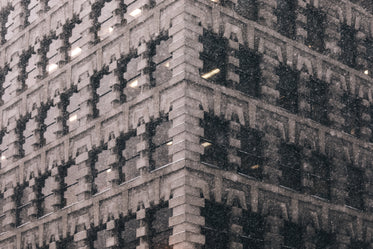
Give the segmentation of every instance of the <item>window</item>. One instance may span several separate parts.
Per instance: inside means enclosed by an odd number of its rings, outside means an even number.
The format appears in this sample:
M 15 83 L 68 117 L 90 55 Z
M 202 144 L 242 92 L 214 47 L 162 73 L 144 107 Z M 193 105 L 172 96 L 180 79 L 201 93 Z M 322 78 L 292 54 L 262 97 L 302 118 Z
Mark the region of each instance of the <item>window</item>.
M 324 125 L 328 125 L 328 88 L 327 83 L 316 78 L 312 77 L 311 77 L 308 83 L 309 93 L 309 97 L 308 101 L 310 105 L 310 109 L 309 118 Z
M 279 91 L 279 95 L 278 105 L 287 110 L 293 113 L 297 113 L 298 111 L 298 88 L 299 76 L 299 72 L 293 70 L 289 67 L 284 65 L 282 65 L 277 69 L 277 73 L 279 76 L 279 83 L 277 87 Z
M 341 24 L 341 38 L 339 42 L 339 46 L 341 47 L 341 56 L 340 58 L 341 62 L 345 64 L 350 67 L 355 68 L 357 67 L 356 60 L 357 52 L 356 31 L 355 29 L 354 29 L 350 26 L 346 24 Z
M 203 51 L 200 55 L 200 57 L 203 62 L 203 67 L 201 71 L 201 77 L 212 81 L 218 84 L 226 86 L 226 77 L 227 55 L 226 53 L 227 49 L 227 40 L 209 31 L 204 30 L 204 34 L 201 38 L 203 46 Z
M 348 248 L 349 249 L 366 249 L 370 248 L 370 243 L 368 242 L 359 241 L 355 240 L 351 240 L 350 244 Z
M 347 167 L 347 191 L 348 195 L 346 199 L 346 205 L 357 208 L 358 209 L 363 209 L 364 207 L 364 201 L 363 196 L 365 192 L 364 189 L 364 174 L 363 170 L 350 165 L 350 166 Z
M 229 142 L 228 135 L 229 129 L 228 122 L 221 119 L 217 117 L 206 114 L 204 118 L 201 122 L 201 126 L 203 127 L 204 131 L 204 135 L 201 139 L 201 144 L 204 148 L 204 153 L 201 157 L 201 161 L 208 164 L 221 168 L 225 169 L 228 165 L 227 154 L 227 147 Z
M 295 0 L 277 0 L 277 8 L 275 12 L 277 17 L 277 28 L 279 33 L 291 39 L 295 39 L 296 32 L 296 27 L 295 23 L 296 19 L 296 12 L 295 12 L 297 4 Z
M 16 198 L 15 203 L 16 201 L 16 226 L 19 226 L 31 220 L 32 216 L 28 215 L 28 209 L 32 207 L 32 203 L 29 199 L 30 196 L 32 196 L 33 191 L 32 187 L 30 187 L 28 182 L 23 185 L 18 187 L 16 190 L 16 195 L 15 193 Z
M 169 218 L 172 217 L 172 209 L 169 208 L 168 205 L 162 204 L 160 206 L 147 211 L 149 226 L 150 230 L 149 239 L 149 249 L 156 249 L 160 248 L 165 249 L 171 249 L 171 246 L 169 246 L 169 238 L 172 234 L 172 227 L 169 227 Z
M 257 0 L 238 0 L 237 6 L 236 8 L 236 12 L 240 15 L 250 20 L 257 20 L 258 18 L 258 5 Z
M 302 227 L 297 224 L 287 221 L 285 221 L 282 236 L 283 234 L 284 238 L 283 244 L 281 248 L 284 249 L 299 249 L 304 248 L 303 245 L 303 238 L 302 234 L 303 230 Z
M 312 166 L 311 180 L 313 185 L 311 190 L 311 194 L 322 197 L 322 198 L 329 199 L 330 197 L 330 163 L 326 156 L 316 153 L 312 153 L 312 155 L 309 162 Z
M 50 213 L 54 211 L 55 198 L 56 198 L 53 192 L 54 188 L 55 181 L 54 177 L 49 174 L 47 174 L 40 178 L 40 179 L 38 183 L 38 193 L 39 197 L 38 204 L 38 217 L 40 217 L 46 214 Z
M 240 173 L 252 176 L 258 179 L 262 179 L 263 158 L 262 155 L 262 145 L 261 141 L 264 134 L 256 130 L 244 127 L 241 127 L 240 133 L 241 149 L 237 152 L 241 159 L 241 165 L 238 170 Z
M 119 236 L 119 248 L 128 249 L 136 249 L 137 243 L 138 245 L 138 240 L 136 237 L 136 231 L 139 225 L 139 221 L 138 220 L 137 221 L 135 216 L 126 216 L 128 217 L 121 218 L 119 221 L 118 225 L 119 231 L 118 230 Z
M 343 130 L 347 133 L 355 136 L 358 137 L 360 136 L 360 129 L 362 121 L 362 106 L 361 99 L 350 95 L 346 93 L 343 97 L 343 102 L 346 106 L 342 109 L 342 113 L 345 121 L 343 128 Z
M 324 26 L 326 22 L 326 18 L 325 14 L 321 11 L 313 7 L 308 5 L 307 7 L 306 14 L 307 19 L 306 30 L 307 32 L 306 45 L 314 50 L 318 51 L 319 52 L 323 52 L 324 50 L 324 30 L 325 30 Z
M 281 185 L 291 188 L 300 192 L 301 188 L 301 159 L 300 148 L 293 144 L 287 144 L 283 143 L 279 149 L 280 157 L 280 167 L 282 171 L 282 178 L 280 182 Z
M 371 37 L 367 37 L 365 41 L 365 45 L 366 51 L 364 55 L 366 60 L 366 68 L 364 71 L 365 74 L 371 76 L 373 72 L 373 38 Z
M 134 130 L 118 138 L 117 143 L 117 147 L 118 155 L 121 167 L 120 173 L 120 177 L 121 181 L 127 181 L 136 177 L 139 176 L 139 172 L 136 166 L 136 163 L 140 155 L 137 151 L 136 145 L 140 142 L 140 136 L 136 136 L 136 131 Z
M 220 249 L 224 249 L 228 248 L 229 238 L 229 233 L 230 227 L 229 222 L 229 218 L 230 208 L 222 204 L 216 203 L 210 202 L 212 201 L 205 200 L 205 207 L 201 209 L 201 214 L 205 219 L 205 225 L 202 229 L 202 232 L 205 236 L 205 244 L 204 248 L 207 249 L 213 248 Z
M 172 141 L 173 140 L 169 139 L 168 132 L 171 127 L 171 123 L 166 116 L 156 121 L 150 122 L 147 127 L 150 140 L 149 142 L 150 158 L 150 165 L 151 169 L 156 169 L 167 164 L 171 162 L 172 160 L 171 156 L 169 156 L 168 151 L 169 146 L 172 145 Z
M 260 93 L 260 61 L 261 57 L 253 51 L 241 45 L 239 48 L 238 55 L 240 66 L 237 70 L 239 77 L 239 83 L 236 89 L 244 93 L 255 97 L 259 97 Z
M 241 237 L 243 246 L 243 249 L 260 249 L 264 248 L 264 221 L 263 217 L 258 214 L 250 212 L 243 210 L 242 222 L 243 232 L 243 236 Z
M 336 242 L 336 238 L 335 234 L 322 230 L 318 230 L 316 233 L 316 238 L 315 245 L 317 249 L 328 249 L 333 248 Z

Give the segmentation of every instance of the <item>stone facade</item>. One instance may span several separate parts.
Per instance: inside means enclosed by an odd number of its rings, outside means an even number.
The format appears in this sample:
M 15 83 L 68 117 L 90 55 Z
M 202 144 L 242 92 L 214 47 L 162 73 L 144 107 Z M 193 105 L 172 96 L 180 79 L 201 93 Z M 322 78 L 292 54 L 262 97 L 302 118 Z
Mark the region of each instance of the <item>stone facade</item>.
M 229 1 L 185 0 L 14 0 L 1 0 L 0 94 L 1 98 L 0 217 L 0 249 L 45 248 L 144 248 L 373 248 L 373 137 L 372 133 L 373 15 L 359 4 L 341 0 L 233 0 Z

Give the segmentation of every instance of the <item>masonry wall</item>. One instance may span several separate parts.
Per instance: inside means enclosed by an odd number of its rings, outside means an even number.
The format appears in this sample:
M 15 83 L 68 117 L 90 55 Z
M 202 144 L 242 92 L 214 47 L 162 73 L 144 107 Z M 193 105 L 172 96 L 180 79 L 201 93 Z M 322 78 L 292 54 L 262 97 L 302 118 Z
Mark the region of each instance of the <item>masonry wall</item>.
M 201 229 L 206 224 L 202 213 L 206 200 L 232 207 L 236 216 L 246 210 L 263 216 L 268 225 L 264 233 L 265 248 L 279 248 L 285 238 L 280 231 L 286 222 L 290 221 L 308 229 L 321 230 L 336 234 L 336 248 L 347 248 L 351 241 L 362 241 L 372 246 L 373 218 L 371 214 L 373 202 L 371 152 L 370 106 L 372 102 L 371 77 L 365 73 L 367 64 L 361 51 L 361 69 L 352 69 L 339 62 L 338 27 L 342 22 L 355 27 L 361 40 L 372 35 L 372 16 L 360 7 L 345 1 L 297 1 L 300 8 L 297 15 L 296 40 L 289 39 L 276 32 L 275 1 L 258 1 L 258 22 L 251 21 L 237 12 L 240 2 L 229 2 L 224 6 L 218 3 L 205 1 L 60 1 L 2 1 L 2 23 L 1 70 L 2 130 L 0 182 L 1 202 L 0 248 L 120 248 L 126 246 L 140 248 L 167 246 L 175 248 L 200 248 L 207 243 Z M 200 39 L 206 29 L 227 39 L 230 48 L 246 47 L 260 55 L 260 96 L 254 97 L 201 78 L 202 61 L 199 55 L 204 49 Z M 332 159 L 330 199 L 319 198 L 306 191 L 297 191 L 281 185 L 280 148 L 283 143 L 298 145 L 304 153 L 316 152 Z M 281 64 L 299 71 L 303 83 L 312 76 L 325 82 L 331 90 L 328 118 L 331 122 L 326 126 L 307 118 L 306 87 L 300 89 L 300 113 L 294 114 L 278 106 L 279 93 L 276 67 Z M 206 133 L 200 125 L 207 112 L 228 122 L 230 127 L 228 157 L 229 169 L 200 162 L 205 149 L 200 140 Z M 262 179 L 237 172 L 242 165 L 237 151 L 241 146 L 236 134 L 243 126 L 262 132 L 264 142 L 263 155 L 266 159 L 261 165 Z M 327 12 L 328 23 L 325 41 L 326 52 L 322 55 L 303 44 L 305 40 L 303 8 L 308 4 Z M 346 205 L 347 194 L 346 167 L 353 164 L 364 174 L 364 209 L 360 210 Z M 360 99 L 367 110 L 358 136 L 342 130 L 346 123 L 343 113 L 346 104 L 342 96 L 346 94 Z M 237 74 L 232 68 L 240 66 L 235 56 L 230 56 L 227 80 L 234 83 L 239 81 Z M 228 225 L 234 233 L 242 234 L 241 225 L 233 219 Z M 231 237 L 229 248 L 241 248 L 245 245 Z M 302 187 L 312 186 L 305 174 L 302 180 Z M 311 239 L 305 248 L 315 248 Z M 160 240 L 151 240 L 151 235 Z

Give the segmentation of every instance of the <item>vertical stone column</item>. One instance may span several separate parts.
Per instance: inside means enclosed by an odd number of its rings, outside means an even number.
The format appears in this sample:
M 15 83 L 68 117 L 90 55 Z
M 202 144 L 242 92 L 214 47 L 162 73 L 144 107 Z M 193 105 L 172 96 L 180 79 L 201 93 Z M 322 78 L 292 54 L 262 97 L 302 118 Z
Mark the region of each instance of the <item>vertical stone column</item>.
M 339 46 L 339 42 L 341 38 L 340 29 L 340 20 L 336 18 L 329 15 L 326 15 L 326 21 L 327 25 L 325 25 L 325 30 L 324 34 L 325 34 L 324 38 L 325 46 L 325 50 L 323 53 L 334 59 L 339 60 L 340 58 L 341 49 Z
M 17 121 L 14 120 L 10 122 L 6 128 L 8 133 L 6 137 L 3 139 L 3 143 L 7 145 L 8 149 L 4 153 L 4 155 L 9 162 L 15 161 L 19 156 L 20 150 L 19 134 L 17 133 L 16 129 L 17 125 Z
M 361 111 L 361 118 L 360 137 L 362 139 L 369 142 L 372 136 L 372 132 L 371 127 L 372 118 L 370 112 L 370 104 L 368 100 L 363 98 L 361 100 L 361 107 L 360 105 Z
M 328 113 L 328 119 L 330 123 L 330 124 L 333 128 L 341 130 L 342 129 L 345 122 L 345 121 L 342 115 L 342 109 L 346 106 L 342 102 L 343 91 L 340 87 L 335 84 L 330 84 L 329 87 L 330 87 L 329 92 L 329 98 L 328 105 L 330 109 Z
M 136 149 L 140 156 L 136 163 L 137 170 L 139 170 L 140 174 L 141 175 L 142 175 L 146 174 L 149 170 L 149 136 L 148 131 L 147 124 L 143 123 L 137 127 L 136 133 L 137 131 L 137 136 L 140 136 L 140 143 L 137 144 Z
M 275 60 L 267 55 L 263 55 L 260 64 L 260 70 L 262 75 L 261 84 L 261 91 L 262 99 L 266 102 L 275 105 L 277 105 L 277 101 L 279 97 L 279 92 L 277 89 L 277 85 L 279 81 L 279 77 L 276 72 L 277 72 L 277 67 L 279 66 L 279 62 Z
M 174 249 L 195 248 L 200 248 L 201 245 L 205 244 L 205 237 L 201 233 L 201 227 L 206 223 L 200 213 L 200 208 L 204 206 L 204 199 L 200 197 L 200 190 L 201 186 L 189 176 L 187 171 L 183 171 L 171 184 L 172 198 L 169 202 L 169 207 L 173 209 L 173 215 L 169 220 L 169 225 L 173 227 L 173 235 L 169 238 L 169 243 Z
M 228 50 L 231 50 L 228 53 L 228 61 L 227 72 L 227 76 L 226 80 L 228 81 L 228 86 L 230 86 L 234 88 L 239 84 L 240 78 L 238 74 L 236 72 L 236 68 L 239 68 L 239 62 L 238 58 L 235 57 L 234 54 L 239 52 L 239 44 L 238 42 L 231 39 L 229 39 L 228 42 L 228 46 L 229 46 Z
M 139 222 L 139 227 L 136 231 L 136 237 L 139 238 L 139 245 L 135 248 L 138 249 L 149 249 L 149 242 L 148 238 L 149 232 L 149 225 L 146 218 L 146 212 L 145 208 L 143 208 L 136 212 L 136 218 Z
M 243 235 L 243 228 L 241 222 L 242 217 L 242 213 L 243 213 L 241 208 L 235 207 L 233 205 L 232 210 L 232 211 L 230 223 L 230 232 L 231 230 L 230 237 L 230 241 L 229 248 L 234 249 L 242 249 L 243 247 L 243 245 L 239 237 Z
M 304 45 L 307 38 L 307 32 L 306 28 L 307 26 L 307 22 L 306 9 L 307 5 L 306 1 L 302 0 L 298 0 L 298 7 L 296 11 L 296 32 L 295 30 L 296 36 L 296 41 Z
M 91 153 L 87 151 L 81 154 L 75 159 L 75 163 L 78 168 L 78 176 L 76 177 L 78 182 L 78 187 L 77 185 L 76 192 L 77 200 L 79 201 L 87 199 L 91 197 L 92 191 L 92 186 L 93 178 L 91 164 L 92 157 Z M 75 165 L 71 166 L 75 168 Z
M 109 235 L 106 239 L 106 249 L 114 249 L 118 248 L 119 244 L 118 236 L 118 229 L 116 220 L 111 220 L 106 223 L 106 229 L 109 233 Z
M 16 202 L 15 189 L 16 188 L 12 187 L 7 189 L 4 193 L 4 199 L 6 204 L 3 207 L 3 212 L 5 216 L 4 220 L 2 225 L 5 231 L 10 230 L 14 228 L 16 224 Z
M 279 163 L 281 161 L 281 157 L 278 151 L 281 141 L 282 140 L 275 135 L 273 134 L 266 134 L 263 138 L 263 149 L 262 153 L 264 158 L 269 158 L 272 160 L 267 160 L 263 166 L 263 178 L 264 182 L 270 183 L 276 185 L 280 184 L 279 183 L 279 179 L 281 178 L 282 174 Z
M 107 163 L 110 168 L 109 172 L 107 172 L 107 178 L 113 187 L 114 186 L 120 182 L 120 178 L 119 167 L 118 162 L 119 164 L 119 155 L 117 150 L 118 150 L 116 139 L 113 139 L 108 141 L 107 146 L 110 153 Z
M 229 140 L 228 157 L 228 161 L 232 168 L 236 171 L 241 165 L 241 159 L 238 155 L 237 150 L 241 148 L 241 143 L 239 139 L 238 139 L 240 131 L 240 123 L 238 123 L 234 121 L 230 121 L 229 124 L 230 129 Z
M 147 43 L 144 39 L 143 41 L 142 39 L 141 44 L 138 48 L 137 52 L 140 59 L 137 65 L 137 71 L 141 73 L 138 79 L 138 85 L 142 90 L 146 90 L 153 86 L 150 85 L 150 73 L 148 65 L 149 57 L 151 56 L 149 52 L 149 48 Z
M 283 236 L 279 234 L 281 234 L 281 230 L 284 226 L 284 221 L 279 217 L 275 215 L 271 214 L 269 214 L 265 219 L 265 224 L 267 224 L 265 233 L 264 238 L 265 243 L 264 247 L 265 249 L 280 248 L 283 243 Z
M 81 125 L 85 125 L 93 116 L 93 91 L 92 87 L 91 82 L 92 77 L 86 77 L 79 82 L 77 88 L 78 91 L 80 96 L 80 109 L 78 115 L 79 124 Z
M 270 0 L 272 1 L 264 0 L 257 0 L 258 6 L 258 21 L 260 24 L 276 30 L 277 18 L 275 14 L 276 4 L 277 6 L 276 0 Z
M 51 177 L 53 178 L 52 191 L 54 195 L 53 201 L 52 205 L 55 211 L 62 207 L 62 205 L 63 199 L 62 201 L 63 193 L 62 185 L 61 183 L 63 182 L 62 167 L 64 166 L 59 166 L 55 165 L 51 170 Z
M 39 188 L 38 184 L 39 184 L 37 179 L 36 178 L 32 178 L 29 182 L 29 186 L 32 190 L 32 192 L 28 197 L 28 201 L 32 203 L 31 204 L 27 211 L 28 216 L 33 217 L 31 218 L 36 218 L 38 214 L 38 194 Z

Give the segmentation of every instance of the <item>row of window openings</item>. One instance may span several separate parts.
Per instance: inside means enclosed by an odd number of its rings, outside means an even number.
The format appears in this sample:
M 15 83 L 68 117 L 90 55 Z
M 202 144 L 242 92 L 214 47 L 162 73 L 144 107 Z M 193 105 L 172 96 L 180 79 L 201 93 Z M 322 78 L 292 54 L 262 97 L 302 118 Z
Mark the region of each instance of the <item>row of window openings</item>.
M 201 211 L 201 215 L 205 217 L 205 225 L 202 229 L 203 234 L 206 236 L 206 243 L 204 248 L 211 248 L 224 249 L 229 247 L 230 238 L 236 238 L 235 241 L 242 243 L 244 249 L 248 248 L 260 249 L 265 248 L 265 234 L 270 224 L 266 224 L 264 217 L 259 214 L 245 210 L 242 210 L 242 214 L 238 217 L 232 217 L 232 208 L 226 205 L 212 202 L 206 200 L 204 208 Z M 280 233 L 283 237 L 283 241 L 281 245 L 281 249 L 300 249 L 305 247 L 306 240 L 315 244 L 317 249 L 329 248 L 336 244 L 336 235 L 323 230 L 317 230 L 316 228 L 311 242 L 310 237 L 306 235 L 307 228 L 289 221 L 285 221 Z M 348 249 L 365 249 L 369 248 L 369 244 L 361 241 L 356 241 L 351 239 Z M 242 226 L 242 234 L 235 234 L 230 228 L 230 224 L 234 221 L 235 224 Z
M 108 240 L 112 237 L 114 237 L 114 241 L 116 241 L 118 248 L 134 249 L 139 245 L 140 241 L 136 235 L 136 231 L 140 226 L 140 222 L 134 215 L 122 217 L 114 221 L 114 230 L 110 231 L 107 230 L 107 222 L 97 227 L 87 229 L 87 244 L 89 248 L 96 249 L 106 248 Z M 172 229 L 169 225 L 169 218 L 172 217 L 172 209 L 168 208 L 167 203 L 163 203 L 155 207 L 146 210 L 146 216 L 144 220 L 148 228 L 148 235 L 146 241 L 148 244 L 150 249 L 158 249 L 160 248 L 169 249 L 173 248 L 167 244 L 169 244 L 169 238 L 172 234 Z M 53 238 L 45 244 L 48 244 L 40 249 L 45 249 L 49 248 L 49 243 L 56 242 L 56 244 L 58 249 L 67 248 L 74 248 L 77 246 L 72 235 L 60 241 L 55 241 Z M 77 232 L 81 232 L 82 228 L 78 225 Z
M 368 38 L 363 42 L 367 50 L 364 57 L 367 61 L 367 65 L 360 65 L 357 61 L 357 31 L 350 26 L 342 23 L 340 29 L 341 38 L 338 45 L 341 47 L 341 52 L 340 61 L 348 66 L 359 70 L 363 69 L 364 74 L 368 75 L 371 73 L 368 68 L 373 68 L 373 58 L 372 54 L 373 48 L 373 39 Z M 307 20 L 305 27 L 307 33 L 307 37 L 305 43 L 308 47 L 322 53 L 325 49 L 324 38 L 325 40 L 325 34 L 326 15 L 320 10 L 312 6 L 308 5 L 305 12 Z M 297 4 L 296 0 L 277 0 L 277 7 L 274 14 L 277 16 L 277 29 L 280 34 L 292 39 L 296 39 L 296 12 Z M 247 6 L 247 8 L 238 8 L 237 12 L 247 18 L 253 20 L 257 20 L 258 4 L 256 0 L 250 0 L 246 1 L 238 1 L 238 6 Z M 219 69 L 215 69 L 203 76 L 210 77 L 215 74 L 219 73 Z M 220 2 L 215 0 L 210 0 L 214 2 Z M 222 1 L 223 5 L 226 1 Z
M 327 157 L 314 152 L 311 156 L 307 157 L 303 155 L 301 148 L 291 144 L 282 143 L 279 148 L 279 152 L 281 159 L 279 163 L 282 171 L 282 176 L 280 180 L 280 184 L 289 188 L 321 197 L 327 199 L 331 198 L 330 190 L 331 174 L 331 163 Z M 233 169 L 235 165 L 229 165 L 228 159 L 229 141 L 230 132 L 228 121 L 224 121 L 217 117 L 205 115 L 201 125 L 204 130 L 204 135 L 201 139 L 201 144 L 204 148 L 204 153 L 201 157 L 201 161 L 206 164 L 223 169 Z M 262 155 L 262 143 L 263 133 L 253 129 L 241 126 L 238 138 L 241 144 L 241 148 L 236 151 L 241 160 L 241 165 L 236 169 L 239 173 L 253 177 L 259 180 L 263 179 L 263 166 L 265 159 Z M 360 209 L 364 208 L 363 198 L 364 188 L 362 181 L 364 172 L 351 165 L 348 169 L 348 181 L 346 189 L 348 194 L 346 204 Z M 312 168 L 309 172 L 303 169 L 303 163 L 309 164 Z M 305 186 L 302 184 L 303 178 L 311 181 L 311 186 Z
M 75 166 L 64 167 L 64 172 L 60 172 L 63 179 L 63 186 L 60 193 L 51 193 L 51 185 L 45 186 L 45 180 L 53 181 L 53 177 L 49 176 L 38 179 L 38 184 L 43 187 L 37 190 L 38 200 L 38 210 L 44 214 L 51 212 L 55 209 L 51 206 L 46 207 L 48 200 L 54 200 L 59 194 L 62 202 L 58 204 L 64 206 L 72 204 L 77 200 L 74 192 L 74 188 L 78 183 L 75 178 L 78 168 Z M 173 142 L 167 138 L 167 134 L 170 122 L 153 122 L 147 127 L 150 138 L 149 153 L 151 170 L 157 169 L 170 163 L 171 159 L 168 153 L 168 148 Z M 124 138 L 120 138 L 117 142 L 119 147 L 118 152 L 120 155 L 120 165 L 119 173 L 121 182 L 128 181 L 140 175 L 136 168 L 136 160 L 140 156 L 136 151 L 136 145 L 138 142 L 134 132 Z M 93 194 L 101 192 L 109 188 L 108 182 L 106 178 L 106 174 L 111 172 L 111 168 L 107 166 L 106 161 L 110 153 L 108 150 L 103 150 L 95 156 L 91 154 L 90 158 L 96 158 L 94 163 L 92 177 L 93 177 L 92 190 Z M 18 199 L 19 204 L 17 208 L 20 210 L 27 210 L 31 203 L 24 200 Z M 26 190 L 33 191 L 26 186 L 19 189 Z M 24 192 L 19 195 L 27 197 L 29 193 Z
M 235 86 L 226 80 L 227 60 L 227 40 L 207 31 L 206 30 L 202 40 L 204 51 L 200 54 L 203 61 L 203 67 L 201 77 L 207 79 L 224 86 L 228 86 L 254 97 L 259 97 L 260 91 L 259 83 L 260 81 L 260 56 L 256 54 L 248 49 L 241 46 L 237 55 L 241 67 L 235 70 L 239 75 L 240 80 Z M 278 105 L 293 113 L 299 112 L 298 100 L 299 96 L 298 92 L 299 76 L 300 72 L 294 70 L 287 66 L 281 65 L 277 68 L 277 73 L 279 80 L 277 87 L 279 91 L 279 95 Z M 328 94 L 327 83 L 311 76 L 306 86 L 309 90 L 309 95 L 306 101 L 310 104 L 310 109 L 306 115 L 310 118 L 324 125 L 329 125 L 328 114 Z M 343 112 L 345 116 L 346 123 L 343 129 L 349 133 L 358 136 L 358 125 L 361 114 L 359 111 L 358 102 L 347 95 L 344 97 L 348 102 L 347 107 Z

